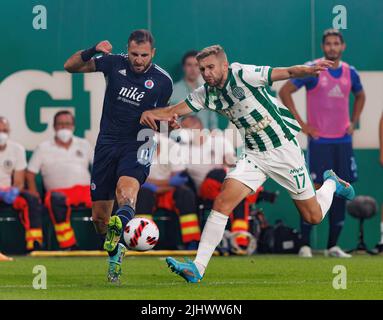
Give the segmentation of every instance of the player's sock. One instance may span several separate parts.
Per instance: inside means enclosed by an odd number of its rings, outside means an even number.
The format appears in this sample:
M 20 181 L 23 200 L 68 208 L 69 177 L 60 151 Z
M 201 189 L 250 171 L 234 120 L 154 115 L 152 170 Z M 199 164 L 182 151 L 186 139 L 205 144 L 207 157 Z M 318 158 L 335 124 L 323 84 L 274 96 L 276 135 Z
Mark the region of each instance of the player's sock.
M 116 211 L 116 215 L 120 218 L 122 223 L 123 229 L 124 230 L 127 224 L 135 215 L 135 211 L 130 205 L 126 204 L 125 204 Z
M 194 262 L 201 276 L 203 275 L 211 257 L 213 255 L 214 251 L 218 245 L 221 241 L 224 233 L 228 218 L 229 217 L 216 211 L 212 210 L 207 220 L 202 233 L 201 238 L 198 249 L 196 258 L 195 258 Z
M 326 179 L 320 189 L 317 190 L 316 195 L 317 200 L 321 208 L 322 214 L 322 220 L 323 220 L 327 213 L 331 205 L 336 188 L 336 182 L 330 179 Z
M 382 221 L 380 227 L 381 225 L 381 237 L 380 244 L 383 244 L 383 223 Z
M 332 248 L 332 247 L 336 246 L 338 239 L 343 227 L 345 219 L 346 207 L 346 200 L 342 198 L 336 197 L 333 200 L 333 201 L 329 210 L 329 221 L 330 227 L 329 232 L 328 249 Z
M 312 224 L 310 224 L 306 222 L 302 219 L 301 220 L 301 227 L 302 241 L 302 245 L 305 246 L 309 246 L 310 248 L 310 237 L 312 228 Z
M 118 252 L 118 244 L 115 249 L 112 251 L 106 251 L 108 252 L 108 256 L 111 257 L 115 256 Z

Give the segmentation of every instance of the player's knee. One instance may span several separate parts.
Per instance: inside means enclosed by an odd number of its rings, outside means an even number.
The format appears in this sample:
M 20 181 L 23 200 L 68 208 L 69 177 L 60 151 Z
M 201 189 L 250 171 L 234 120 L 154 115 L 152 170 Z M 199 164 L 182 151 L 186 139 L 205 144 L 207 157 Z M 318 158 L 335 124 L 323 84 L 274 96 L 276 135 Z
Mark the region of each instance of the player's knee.
M 118 184 L 116 190 L 116 196 L 119 206 L 126 204 L 130 205 L 131 207 L 135 207 L 136 201 L 136 195 L 134 195 L 134 193 L 132 189 L 122 184 Z
M 322 214 L 320 212 L 312 211 L 307 214 L 303 216 L 303 220 L 308 223 L 314 225 L 319 224 L 322 220 Z
M 232 204 L 231 204 L 220 195 L 215 199 L 213 206 L 213 210 L 217 211 L 223 214 L 228 215 L 232 212 L 233 208 Z

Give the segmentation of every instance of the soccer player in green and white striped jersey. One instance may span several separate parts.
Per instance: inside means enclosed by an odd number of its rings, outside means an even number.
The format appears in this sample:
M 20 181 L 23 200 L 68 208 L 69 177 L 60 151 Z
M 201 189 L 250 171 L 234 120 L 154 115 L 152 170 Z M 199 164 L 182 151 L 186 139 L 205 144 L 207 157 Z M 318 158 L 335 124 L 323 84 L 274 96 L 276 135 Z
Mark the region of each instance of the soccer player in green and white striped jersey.
M 325 182 L 319 190 L 315 191 L 308 173 L 303 153 L 295 137 L 300 130 L 299 124 L 284 105 L 267 93 L 266 87 L 274 81 L 310 76 L 315 76 L 332 65 L 332 61 L 322 60 L 312 66 L 301 65 L 283 68 L 272 68 L 268 66 L 259 66 L 236 63 L 229 64 L 222 46 L 214 45 L 199 52 L 197 58 L 202 75 L 206 83 L 191 93 L 184 102 L 165 108 L 150 110 L 143 113 L 140 122 L 157 131 L 156 121 L 169 121 L 173 127 L 178 127 L 176 117 L 204 109 L 209 109 L 225 116 L 239 129 L 246 146 L 245 151 L 236 165 L 227 175 L 220 194 L 216 199 L 203 231 L 195 261 L 180 262 L 170 257 L 166 258 L 170 268 L 189 282 L 199 282 L 202 278 L 208 263 L 216 247 L 222 239 L 227 220 L 234 207 L 250 193 L 256 191 L 269 177 L 287 189 L 303 219 L 308 223 L 317 224 L 323 220 L 330 206 L 335 193 L 348 199 L 352 199 L 356 195 L 351 185 L 337 177 L 332 170 L 327 170 L 324 175 Z

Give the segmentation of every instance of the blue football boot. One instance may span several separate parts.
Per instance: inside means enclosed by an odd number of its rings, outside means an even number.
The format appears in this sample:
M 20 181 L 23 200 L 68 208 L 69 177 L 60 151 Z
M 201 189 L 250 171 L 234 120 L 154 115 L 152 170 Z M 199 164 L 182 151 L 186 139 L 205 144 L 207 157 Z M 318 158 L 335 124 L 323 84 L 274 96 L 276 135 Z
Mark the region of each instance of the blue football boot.
M 187 282 L 196 283 L 200 282 L 202 278 L 195 264 L 190 260 L 185 258 L 185 262 L 180 262 L 171 257 L 166 257 L 166 261 L 172 272 L 174 272 L 179 275 L 187 281 Z
M 109 282 L 114 283 L 120 283 L 120 277 L 122 273 L 122 267 L 121 269 L 122 260 L 124 256 L 126 251 L 126 247 L 123 244 L 119 243 L 117 253 L 113 256 L 109 257 L 108 262 L 109 263 L 108 274 L 107 278 Z
M 336 183 L 336 189 L 335 194 L 339 196 L 348 200 L 353 200 L 355 197 L 355 193 L 354 189 L 351 185 L 351 184 L 341 179 L 337 176 L 333 170 L 326 170 L 323 175 L 323 180 L 331 179 L 332 180 Z

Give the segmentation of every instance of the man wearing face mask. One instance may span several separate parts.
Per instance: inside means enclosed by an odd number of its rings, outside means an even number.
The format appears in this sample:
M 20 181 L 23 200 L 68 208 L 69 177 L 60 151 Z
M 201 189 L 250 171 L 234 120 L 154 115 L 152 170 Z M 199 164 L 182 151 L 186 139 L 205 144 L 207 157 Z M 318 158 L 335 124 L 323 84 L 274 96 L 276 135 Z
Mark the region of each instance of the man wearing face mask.
M 25 229 L 26 249 L 29 251 L 40 249 L 43 241 L 42 232 L 42 208 L 37 197 L 25 191 L 24 188 L 26 161 L 26 154 L 23 146 L 9 139 L 10 127 L 8 120 L 4 117 L 0 117 L 0 206 L 3 207 L 11 204 L 14 209 L 19 212 L 20 220 Z
M 153 131 L 139 123 L 142 112 L 154 108 L 160 108 L 166 106 L 172 93 L 172 80 L 168 73 L 152 62 L 155 53 L 154 38 L 148 30 L 133 30 L 128 39 L 127 54 L 112 54 L 112 45 L 107 41 L 102 41 L 93 47 L 86 50 L 77 51 L 64 64 L 64 69 L 71 73 L 102 72 L 106 80 L 106 85 L 100 129 L 95 149 L 94 164 L 92 169 L 91 186 L 91 192 L 93 204 L 92 211 L 93 222 L 97 232 L 104 241 L 104 248 L 108 253 L 109 259 L 108 282 L 119 282 L 121 274 L 121 262 L 126 248 L 122 242 L 123 231 L 128 221 L 134 217 L 138 191 L 148 176 L 151 156 L 154 150 Z M 112 215 L 115 199 L 119 208 Z
M 89 166 L 92 162 L 93 151 L 88 141 L 73 135 L 74 129 L 74 116 L 68 111 L 60 111 L 54 115 L 54 124 L 55 136 L 51 139 L 40 144 L 34 152 L 29 162 L 26 174 L 29 191 L 39 197 L 36 185 L 35 176 L 41 171 L 42 178 L 44 186 L 46 192 L 44 202 L 47 208 L 55 230 L 57 240 L 61 249 L 72 249 L 76 248 L 76 241 L 73 229 L 70 222 L 71 212 L 71 206 L 85 205 L 86 207 L 91 208 L 90 186 L 90 179 Z

